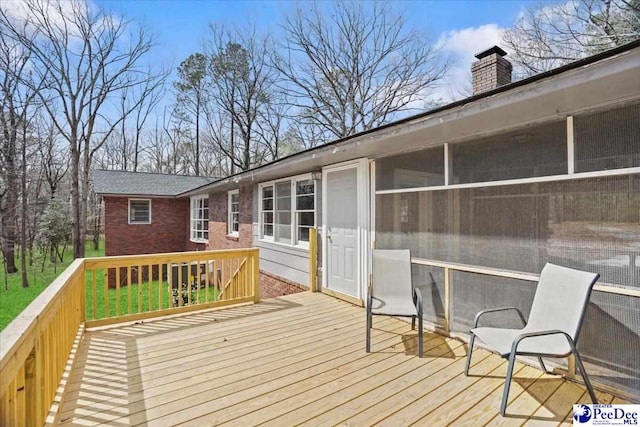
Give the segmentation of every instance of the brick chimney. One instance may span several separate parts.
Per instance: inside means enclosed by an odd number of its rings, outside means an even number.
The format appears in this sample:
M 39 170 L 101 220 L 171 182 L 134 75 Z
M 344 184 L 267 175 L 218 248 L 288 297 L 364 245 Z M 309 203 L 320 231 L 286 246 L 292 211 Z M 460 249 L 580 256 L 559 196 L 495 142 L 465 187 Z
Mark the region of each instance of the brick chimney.
M 474 62 L 471 67 L 473 88 L 473 94 L 475 95 L 498 88 L 499 87 L 511 83 L 512 68 L 512 64 L 504 58 L 507 53 L 497 45 L 475 55 L 478 61 Z

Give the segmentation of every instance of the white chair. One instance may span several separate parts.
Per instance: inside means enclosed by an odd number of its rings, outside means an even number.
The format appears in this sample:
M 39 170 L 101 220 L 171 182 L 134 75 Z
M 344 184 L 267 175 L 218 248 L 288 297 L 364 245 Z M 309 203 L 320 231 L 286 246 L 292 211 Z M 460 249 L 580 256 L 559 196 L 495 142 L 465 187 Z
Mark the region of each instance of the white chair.
M 385 250 L 375 249 L 372 254 L 372 280 L 369 286 L 367 300 L 367 315 L 366 352 L 370 352 L 370 345 L 372 322 L 372 315 L 412 317 L 412 329 L 415 329 L 415 319 L 418 318 L 418 356 L 423 358 L 423 317 L 422 313 L 423 301 L 421 293 L 418 289 L 413 290 L 411 271 L 411 258 L 409 250 Z
M 563 358 L 573 354 L 578 368 L 583 378 L 593 403 L 598 402 L 576 347 L 578 337 L 592 288 L 599 277 L 599 274 L 576 270 L 547 263 L 543 269 L 537 286 L 528 321 L 526 323 L 520 310 L 514 307 L 508 307 L 481 311 L 476 315 L 470 339 L 464 375 L 468 375 L 475 337 L 479 338 L 492 350 L 497 352 L 502 358 L 508 358 L 509 362 L 500 410 L 501 416 L 505 415 L 508 396 L 516 355 L 537 356 L 543 370 L 547 372 L 542 357 Z M 485 313 L 515 310 L 525 326 L 521 329 L 506 329 L 490 327 L 478 327 L 478 322 Z

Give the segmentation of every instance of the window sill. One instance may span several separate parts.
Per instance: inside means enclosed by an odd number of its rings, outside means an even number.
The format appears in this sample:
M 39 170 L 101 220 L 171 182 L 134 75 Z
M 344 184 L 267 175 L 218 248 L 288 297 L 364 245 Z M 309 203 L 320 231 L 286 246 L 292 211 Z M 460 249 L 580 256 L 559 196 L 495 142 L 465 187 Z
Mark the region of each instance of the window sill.
M 286 249 L 293 251 L 297 253 L 304 253 L 309 251 L 309 247 L 308 243 L 295 245 L 278 242 L 272 240 L 266 239 L 260 239 L 258 243 L 275 248 L 279 248 Z
M 238 242 L 239 240 L 239 236 L 237 235 L 227 235 L 225 236 L 227 240 Z
M 203 244 L 207 244 L 209 243 L 208 239 L 192 239 L 194 238 L 190 239 L 190 242 L 194 243 Z

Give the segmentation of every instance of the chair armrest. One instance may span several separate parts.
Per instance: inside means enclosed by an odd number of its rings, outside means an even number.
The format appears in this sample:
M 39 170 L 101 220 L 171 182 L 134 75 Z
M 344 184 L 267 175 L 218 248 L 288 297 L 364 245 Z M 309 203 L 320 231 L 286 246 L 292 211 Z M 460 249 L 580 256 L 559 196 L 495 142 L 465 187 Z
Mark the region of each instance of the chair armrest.
M 512 354 L 517 354 L 517 347 L 520 343 L 522 341 L 528 338 L 544 336 L 560 334 L 564 335 L 567 339 L 572 348 L 573 348 L 575 344 L 572 339 L 570 335 L 563 331 L 555 329 L 557 330 L 548 330 L 540 331 L 525 333 L 516 336 L 513 342 L 511 350 Z
M 526 321 L 521 311 L 516 307 L 502 307 L 500 308 L 488 309 L 478 312 L 474 320 L 474 324 L 473 328 L 476 328 L 478 324 L 480 318 L 485 314 L 494 312 L 507 311 L 516 311 L 520 318 L 523 324 L 523 326 L 526 325 Z

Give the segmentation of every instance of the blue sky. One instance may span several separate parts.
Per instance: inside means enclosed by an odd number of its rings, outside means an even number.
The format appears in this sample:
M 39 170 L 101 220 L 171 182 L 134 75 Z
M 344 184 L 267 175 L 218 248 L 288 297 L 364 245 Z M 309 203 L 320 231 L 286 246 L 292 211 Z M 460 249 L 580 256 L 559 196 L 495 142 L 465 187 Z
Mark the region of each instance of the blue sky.
M 283 14 L 292 11 L 296 6 L 304 7 L 306 2 L 278 1 L 142 0 L 97 0 L 96 2 L 133 20 L 142 22 L 151 29 L 158 39 L 161 60 L 172 64 L 174 68 L 189 55 L 200 50 L 201 43 L 207 32 L 209 22 L 215 22 L 230 25 L 245 25 L 253 22 L 260 30 L 267 31 L 277 38 Z M 513 0 L 475 1 L 458 0 L 425 1 L 396 1 L 394 5 L 411 27 L 428 30 L 436 40 L 442 40 L 448 51 L 457 61 L 449 76 L 452 89 L 438 96 L 449 99 L 451 90 L 455 91 L 462 80 L 469 82 L 468 72 L 474 54 L 499 42 L 501 31 L 511 26 L 527 5 L 534 5 L 533 1 Z

